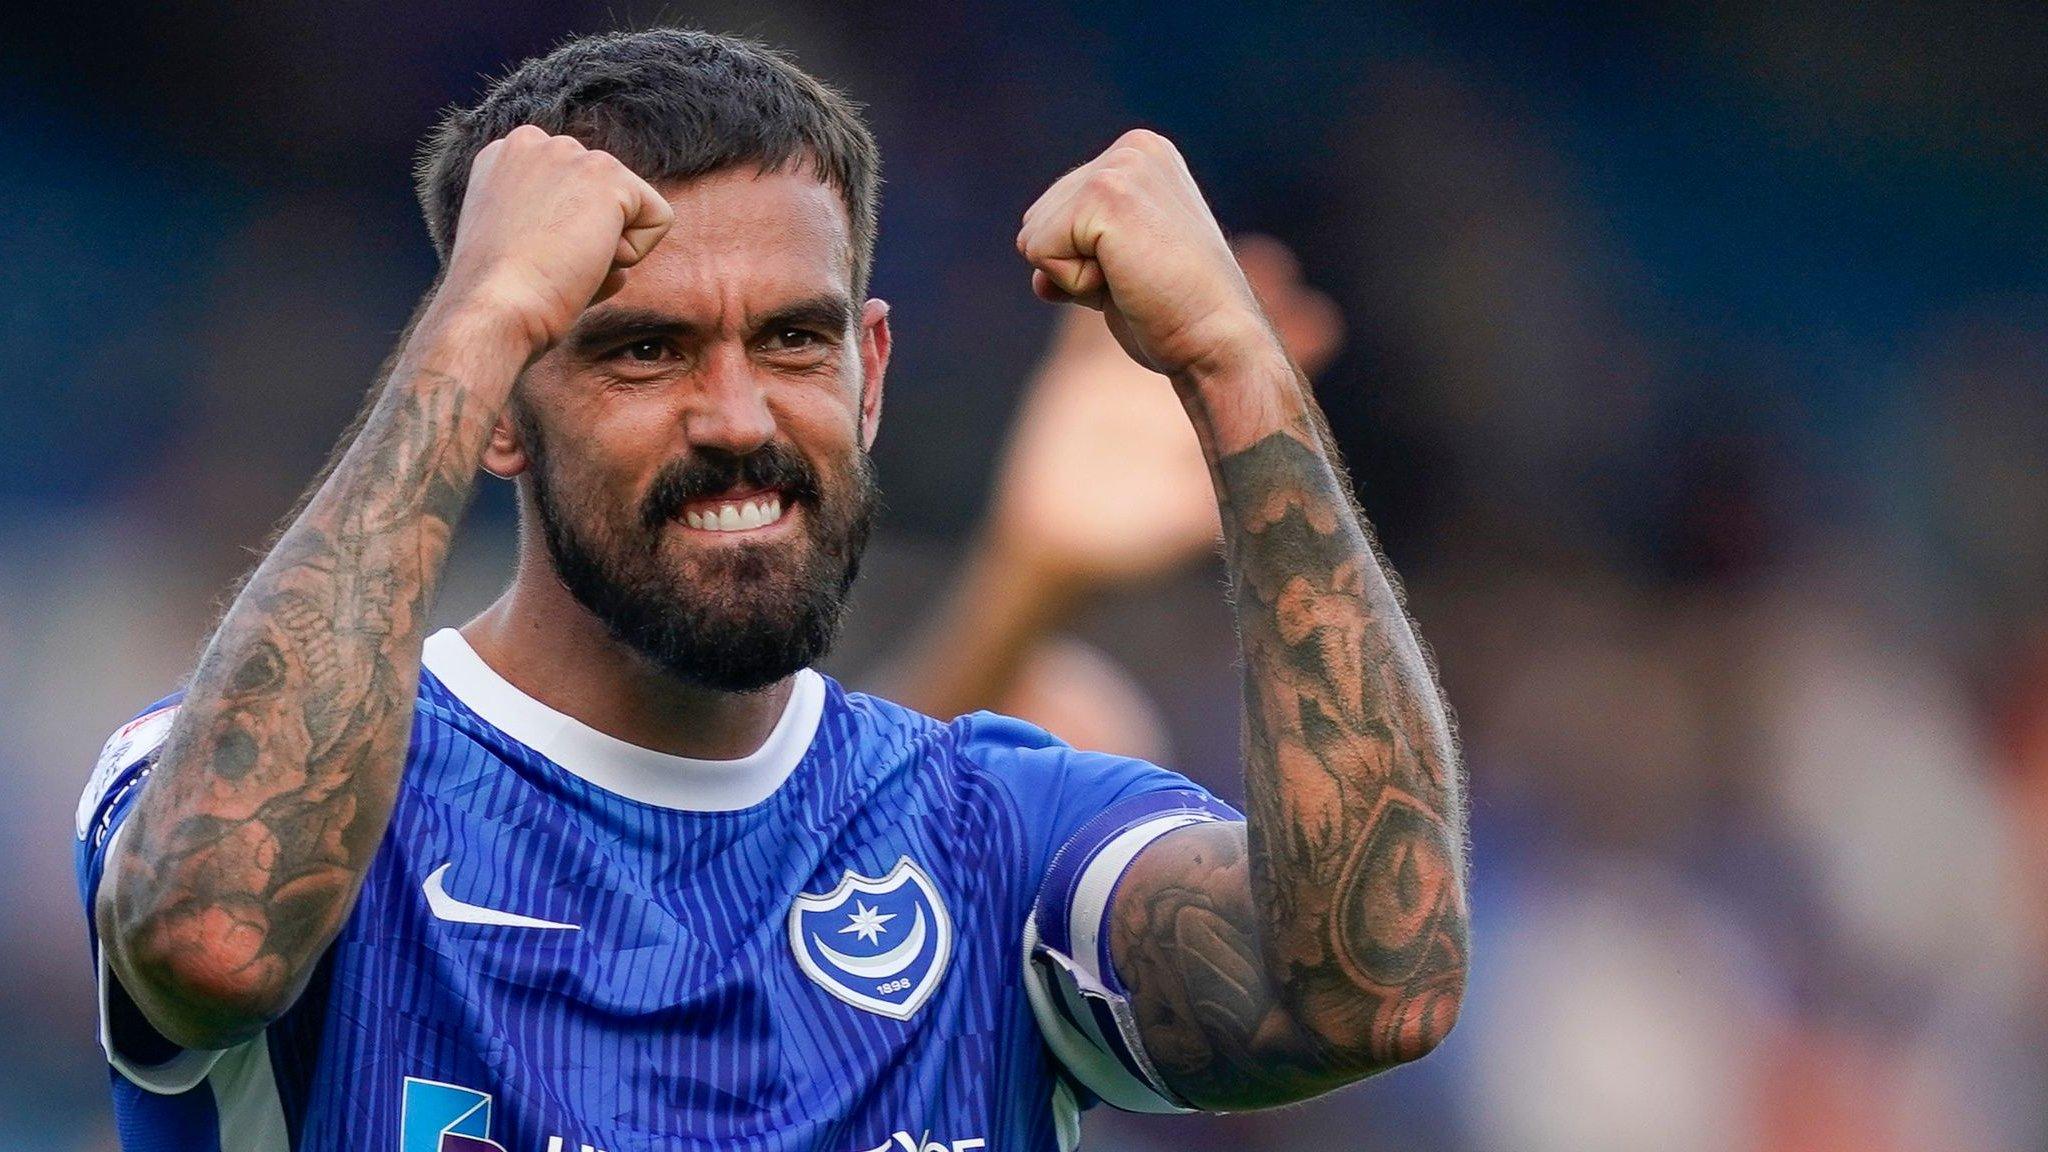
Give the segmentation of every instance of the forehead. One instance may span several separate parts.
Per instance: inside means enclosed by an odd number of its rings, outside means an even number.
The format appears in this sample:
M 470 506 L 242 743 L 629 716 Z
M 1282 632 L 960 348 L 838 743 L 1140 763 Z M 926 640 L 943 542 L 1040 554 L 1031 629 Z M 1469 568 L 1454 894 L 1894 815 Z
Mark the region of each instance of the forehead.
M 837 193 L 799 164 L 791 170 L 767 172 L 751 167 L 724 170 L 695 179 L 658 185 L 675 210 L 675 222 L 659 244 L 626 276 L 624 286 L 610 300 L 617 305 L 723 311 L 773 305 L 788 297 L 814 297 L 824 291 L 848 291 L 853 270 L 849 215 Z

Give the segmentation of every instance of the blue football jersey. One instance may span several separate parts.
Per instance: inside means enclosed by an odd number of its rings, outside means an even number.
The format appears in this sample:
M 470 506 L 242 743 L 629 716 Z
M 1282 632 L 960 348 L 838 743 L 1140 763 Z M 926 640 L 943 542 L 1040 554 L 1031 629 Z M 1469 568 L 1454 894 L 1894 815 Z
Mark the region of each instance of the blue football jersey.
M 1121 871 L 1149 840 L 1192 820 L 1235 817 L 1185 778 L 1138 760 L 1073 750 L 1032 725 L 984 713 L 944 724 L 805 670 L 766 745 L 741 761 L 704 761 L 665 755 L 609 737 L 520 693 L 448 629 L 429 638 L 401 791 L 356 907 L 299 1001 L 261 1036 L 227 1052 L 181 1050 L 154 1032 L 99 957 L 101 1030 L 125 1152 L 673 1152 L 688 1149 L 772 1152 L 1048 1152 L 1075 1144 L 1079 1106 L 1098 1097 L 1141 1108 L 1166 1092 L 1097 993 L 1117 990 L 1102 922 Z M 110 739 L 79 804 L 77 866 L 88 925 L 103 866 L 176 715 L 175 696 L 156 703 Z M 1058 942 L 1064 981 L 1027 989 L 1041 935 Z

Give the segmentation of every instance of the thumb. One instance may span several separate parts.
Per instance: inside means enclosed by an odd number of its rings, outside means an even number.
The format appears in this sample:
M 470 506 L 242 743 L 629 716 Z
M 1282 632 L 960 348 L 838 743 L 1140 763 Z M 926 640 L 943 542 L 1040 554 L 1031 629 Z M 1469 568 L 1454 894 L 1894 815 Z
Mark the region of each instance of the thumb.
M 1076 256 L 1040 257 L 1033 278 L 1033 290 L 1040 298 L 1054 303 L 1073 302 L 1100 309 L 1106 300 L 1106 281 L 1099 263 L 1092 259 Z
M 665 197 L 644 180 L 632 175 L 627 190 L 628 200 L 624 208 L 625 220 L 613 262 L 619 267 L 629 267 L 644 258 L 668 231 L 674 221 L 674 210 Z

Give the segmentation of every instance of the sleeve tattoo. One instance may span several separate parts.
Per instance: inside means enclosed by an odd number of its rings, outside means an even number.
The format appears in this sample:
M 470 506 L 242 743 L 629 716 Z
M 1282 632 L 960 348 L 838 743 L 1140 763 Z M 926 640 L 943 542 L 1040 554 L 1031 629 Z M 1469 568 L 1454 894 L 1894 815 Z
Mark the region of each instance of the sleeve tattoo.
M 346 919 L 390 817 L 410 730 L 425 619 L 451 535 L 468 497 L 492 413 L 458 380 L 420 370 L 390 379 L 321 484 L 238 594 L 200 660 L 167 747 L 119 841 L 96 914 L 124 986 L 168 1037 L 189 1047 L 221 1047 L 254 1033 L 291 1003 Z
M 1244 666 L 1247 824 L 1197 825 L 1172 833 L 1139 857 L 1118 893 L 1111 948 L 1120 973 L 1131 988 L 1148 1051 L 1173 1087 L 1196 1105 L 1222 1109 L 1266 1106 L 1301 1099 L 1426 1053 L 1452 1026 L 1462 991 L 1467 949 L 1461 791 L 1452 731 L 1425 655 L 1312 417 L 1301 428 L 1274 434 L 1216 463 Z

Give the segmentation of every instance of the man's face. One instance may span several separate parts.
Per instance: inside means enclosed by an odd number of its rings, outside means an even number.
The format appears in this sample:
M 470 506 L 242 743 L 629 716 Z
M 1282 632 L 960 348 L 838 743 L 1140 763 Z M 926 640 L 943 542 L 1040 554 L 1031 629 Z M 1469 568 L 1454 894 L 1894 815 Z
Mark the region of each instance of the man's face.
M 867 536 L 876 500 L 867 450 L 875 432 L 889 344 L 885 305 L 850 298 L 851 247 L 846 212 L 836 193 L 799 168 L 785 173 L 729 170 L 663 189 L 675 207 L 675 226 L 609 297 L 589 307 L 566 338 L 528 369 L 486 463 L 501 475 L 521 471 L 552 564 L 568 590 L 618 638 L 684 681 L 726 691 L 758 690 L 819 659 L 833 639 Z

